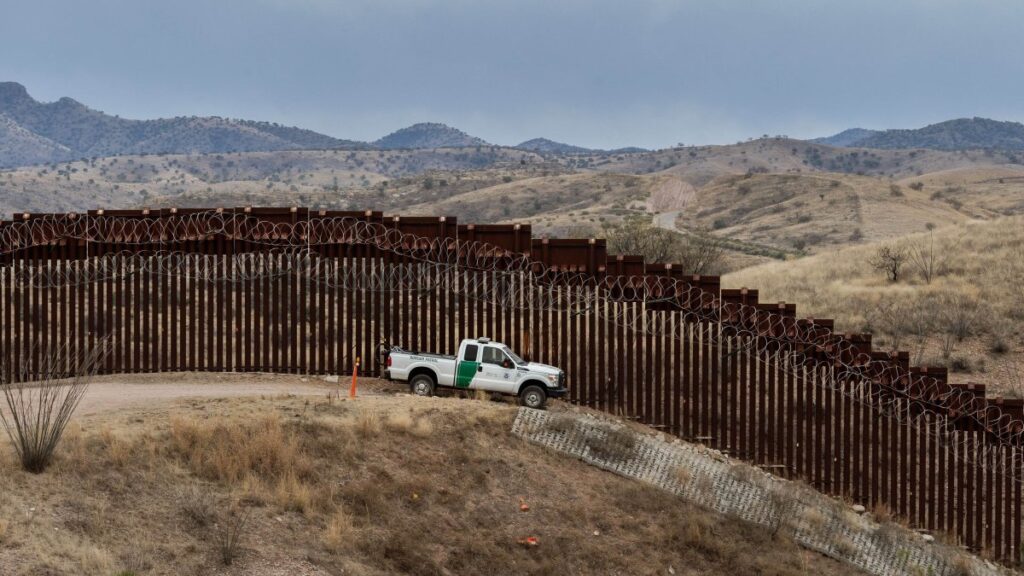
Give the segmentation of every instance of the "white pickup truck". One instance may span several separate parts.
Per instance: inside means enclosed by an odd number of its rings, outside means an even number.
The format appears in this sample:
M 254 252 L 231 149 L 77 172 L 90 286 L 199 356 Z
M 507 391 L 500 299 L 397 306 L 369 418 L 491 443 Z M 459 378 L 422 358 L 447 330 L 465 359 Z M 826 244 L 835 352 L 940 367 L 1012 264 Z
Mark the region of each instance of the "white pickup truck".
M 486 391 L 517 395 L 521 405 L 536 409 L 543 408 L 549 397 L 560 397 L 566 394 L 565 373 L 556 367 L 523 360 L 505 345 L 491 341 L 486 338 L 462 340 L 457 356 L 442 355 L 407 351 L 397 347 L 387 350 L 384 377 L 389 380 L 408 382 L 413 393 L 424 396 L 432 396 L 437 386 Z

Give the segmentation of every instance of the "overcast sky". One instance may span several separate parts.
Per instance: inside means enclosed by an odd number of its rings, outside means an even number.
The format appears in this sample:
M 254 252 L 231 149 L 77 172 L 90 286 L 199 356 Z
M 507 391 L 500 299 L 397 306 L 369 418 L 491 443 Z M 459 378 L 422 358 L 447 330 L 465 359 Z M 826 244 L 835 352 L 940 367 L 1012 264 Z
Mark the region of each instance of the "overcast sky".
M 1024 2 L 1017 0 L 696 0 L 393 0 L 0 0 L 0 79 L 22 82 L 33 96 L 46 102 L 67 95 L 104 112 L 134 118 L 206 114 L 264 120 L 306 127 L 339 137 L 370 140 L 416 121 L 441 121 L 498 144 L 513 144 L 537 136 L 593 147 L 726 143 L 765 133 L 805 137 L 826 135 L 848 127 L 914 127 L 955 117 L 978 116 L 1024 121 Z

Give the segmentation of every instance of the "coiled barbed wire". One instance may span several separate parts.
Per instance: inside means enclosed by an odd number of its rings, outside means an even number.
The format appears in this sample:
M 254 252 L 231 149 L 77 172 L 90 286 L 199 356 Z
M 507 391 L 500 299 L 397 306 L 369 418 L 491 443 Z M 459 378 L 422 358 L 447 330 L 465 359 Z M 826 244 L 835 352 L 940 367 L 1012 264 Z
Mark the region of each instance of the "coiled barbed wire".
M 838 393 L 895 421 L 925 431 L 955 456 L 979 465 L 1019 467 L 1001 457 L 1000 447 L 1022 445 L 1024 423 L 971 391 L 946 383 L 944 379 L 914 370 L 896 356 L 875 352 L 820 323 L 799 320 L 766 304 L 752 305 L 728 300 L 701 286 L 697 277 L 594 275 L 578 268 L 549 266 L 528 256 L 484 242 L 418 236 L 381 223 L 348 216 L 315 216 L 286 224 L 239 212 L 205 211 L 145 218 L 116 216 L 47 216 L 0 224 L 0 256 L 61 243 L 82 243 L 86 258 L 60 267 L 41 256 L 22 258 L 10 270 L 11 280 L 21 287 L 61 287 L 108 281 L 138 274 L 182 276 L 201 282 L 246 282 L 268 277 L 295 276 L 333 288 L 387 292 L 445 290 L 501 307 L 586 314 L 635 333 L 688 338 L 690 325 L 718 326 L 701 335 L 712 345 L 727 335 L 742 343 L 735 352 L 748 354 L 759 364 L 785 353 L 790 371 L 804 371 L 830 367 L 829 377 L 810 379 L 822 389 Z M 220 241 L 221 256 L 189 252 L 189 242 Z M 321 265 L 325 258 L 373 259 L 381 265 Z M 983 431 L 991 442 L 978 443 L 959 431 Z M 678 321 L 646 310 L 673 310 Z M 639 311 L 622 304 L 642 303 Z

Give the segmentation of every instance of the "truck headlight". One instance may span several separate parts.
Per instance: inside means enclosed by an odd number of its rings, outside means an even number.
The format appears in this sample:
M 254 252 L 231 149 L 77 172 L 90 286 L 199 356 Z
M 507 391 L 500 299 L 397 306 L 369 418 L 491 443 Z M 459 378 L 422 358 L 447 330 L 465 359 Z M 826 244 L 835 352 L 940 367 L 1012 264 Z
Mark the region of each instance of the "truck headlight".
M 556 375 L 547 375 L 546 377 L 549 382 L 549 383 L 557 385 L 558 380 L 558 376 Z

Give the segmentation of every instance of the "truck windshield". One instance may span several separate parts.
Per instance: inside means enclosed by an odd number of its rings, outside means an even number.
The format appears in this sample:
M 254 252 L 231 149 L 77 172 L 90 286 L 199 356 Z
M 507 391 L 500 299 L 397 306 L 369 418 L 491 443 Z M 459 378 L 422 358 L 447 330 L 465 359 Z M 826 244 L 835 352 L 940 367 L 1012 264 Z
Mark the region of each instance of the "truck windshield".
M 526 364 L 527 362 L 517 355 L 510 349 L 506 346 L 502 346 L 502 350 L 518 365 L 522 364 Z

